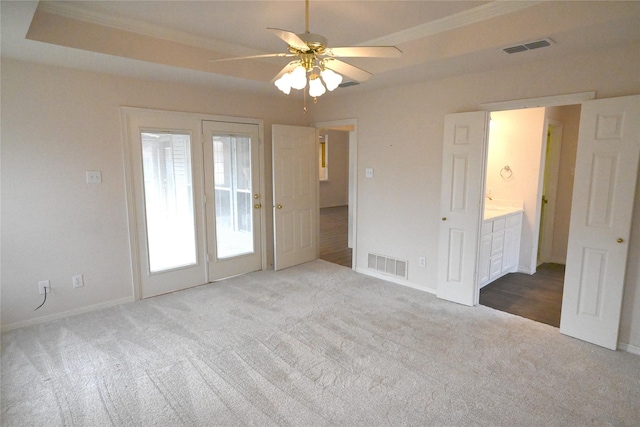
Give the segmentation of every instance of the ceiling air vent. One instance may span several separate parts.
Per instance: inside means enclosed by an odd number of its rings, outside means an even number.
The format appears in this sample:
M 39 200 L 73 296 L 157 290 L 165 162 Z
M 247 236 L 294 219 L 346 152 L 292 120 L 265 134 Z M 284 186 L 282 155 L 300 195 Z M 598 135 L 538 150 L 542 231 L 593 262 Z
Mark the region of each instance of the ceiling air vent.
M 551 39 L 543 39 L 541 40 L 533 41 L 525 43 L 518 45 L 507 47 L 502 49 L 505 53 L 510 54 L 527 51 L 550 46 L 554 43 Z

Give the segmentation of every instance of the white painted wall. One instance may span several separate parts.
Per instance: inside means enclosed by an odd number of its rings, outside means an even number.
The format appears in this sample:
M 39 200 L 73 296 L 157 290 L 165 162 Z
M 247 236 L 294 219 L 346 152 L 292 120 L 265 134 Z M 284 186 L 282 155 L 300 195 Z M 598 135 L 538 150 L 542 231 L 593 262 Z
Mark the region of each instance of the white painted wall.
M 437 81 L 384 89 L 373 93 L 348 93 L 348 88 L 336 93 L 343 96 L 327 96 L 315 107 L 314 120 L 324 121 L 358 117 L 358 218 L 356 267 L 366 270 L 368 252 L 384 254 L 409 260 L 409 280 L 414 286 L 436 290 L 439 211 L 443 130 L 444 115 L 451 113 L 479 110 L 482 103 L 531 98 L 596 90 L 598 99 L 640 93 L 640 81 L 636 72 L 640 67 L 640 44 L 623 47 L 610 47 L 595 54 L 582 54 L 508 68 L 493 72 L 484 72 Z M 631 261 L 628 268 L 619 341 L 640 347 L 640 263 Z M 630 251 L 630 260 L 640 259 L 640 190 L 637 194 Z M 375 179 L 364 179 L 365 167 L 375 167 Z M 417 267 L 418 256 L 427 256 L 427 268 Z
M 434 291 L 436 284 L 441 164 L 444 115 L 451 113 L 478 110 L 481 103 L 596 90 L 598 99 L 640 93 L 640 44 L 623 47 L 609 47 L 596 55 L 578 55 L 504 69 L 385 89 L 370 93 L 342 89 L 322 97 L 307 115 L 302 114 L 299 101 L 283 95 L 268 98 L 210 91 L 206 88 L 144 81 L 70 70 L 3 59 L 1 64 L 2 198 L 2 322 L 4 326 L 132 297 L 126 215 L 121 136 L 118 109 L 121 105 L 259 118 L 265 122 L 266 184 L 271 191 L 270 128 L 272 123 L 299 125 L 350 118 L 358 119 L 358 199 L 357 268 L 366 268 L 366 253 L 372 252 L 408 260 L 409 283 L 417 287 Z M 640 263 L 630 261 L 624 295 L 620 340 L 640 349 Z M 630 244 L 630 260 L 640 259 L 640 190 L 637 194 Z M 54 292 L 42 311 L 32 312 L 41 301 L 37 291 L 37 280 L 51 279 Z M 104 183 L 92 188 L 84 182 L 84 171 L 95 169 L 102 170 Z M 72 291 L 71 275 L 84 273 L 86 287 Z M 364 167 L 375 167 L 375 178 L 364 179 Z M 420 255 L 427 257 L 426 269 L 416 266 Z M 272 242 L 271 215 L 268 219 L 268 242 Z
M 1 321 L 4 328 L 43 317 L 131 299 L 133 295 L 129 249 L 120 116 L 120 105 L 264 119 L 266 181 L 269 189 L 264 206 L 271 206 L 271 123 L 307 125 L 309 120 L 298 103 L 283 95 L 266 98 L 253 95 L 217 92 L 201 87 L 152 82 L 33 64 L 3 58 L 1 65 L 2 198 Z M 43 308 L 33 311 L 42 301 L 37 282 L 46 279 L 51 281 L 52 292 Z M 102 184 L 88 185 L 85 181 L 86 170 L 102 170 Z M 84 274 L 85 287 L 72 289 L 71 276 Z M 266 209 L 269 242 L 273 236 L 271 210 Z M 273 257 L 270 243 L 268 258 L 271 264 Z
M 491 118 L 486 175 L 486 190 L 491 189 L 493 201 L 505 200 L 522 202 L 524 208 L 518 271 L 531 274 L 536 271 L 536 258 L 539 225 L 538 214 L 540 203 L 538 196 L 542 158 L 545 111 L 544 107 L 491 113 Z M 508 165 L 511 173 L 503 172 L 504 179 L 500 171 Z
M 349 161 L 349 132 L 333 130 L 328 130 L 321 133 L 328 135 L 328 153 L 329 179 L 325 181 L 320 181 L 319 187 L 320 197 L 320 208 L 328 207 L 343 206 L 348 205 L 348 183 Z

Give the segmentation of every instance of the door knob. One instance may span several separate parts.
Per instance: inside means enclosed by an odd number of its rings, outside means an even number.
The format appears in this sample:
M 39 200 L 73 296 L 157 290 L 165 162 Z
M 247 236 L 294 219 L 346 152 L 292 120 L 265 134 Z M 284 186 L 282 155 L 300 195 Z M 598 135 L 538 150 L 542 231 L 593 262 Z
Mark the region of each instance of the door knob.
M 259 209 L 261 208 L 261 204 L 255 204 L 254 207 L 255 209 Z
M 625 241 L 621 238 L 618 238 L 617 241 L 618 243 L 622 243 Z
M 283 206 L 281 204 L 277 204 L 276 207 L 278 209 L 282 209 Z
M 442 221 L 446 221 L 448 219 L 446 217 L 442 217 Z

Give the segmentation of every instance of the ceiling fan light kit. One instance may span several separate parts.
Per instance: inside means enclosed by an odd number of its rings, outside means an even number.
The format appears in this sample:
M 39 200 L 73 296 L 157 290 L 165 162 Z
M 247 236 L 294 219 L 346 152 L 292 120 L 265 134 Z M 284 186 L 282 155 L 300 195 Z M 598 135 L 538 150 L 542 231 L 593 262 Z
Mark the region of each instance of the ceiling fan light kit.
M 305 33 L 299 34 L 275 28 L 268 28 L 268 30 L 288 44 L 288 53 L 278 53 L 235 58 L 227 58 L 220 61 L 239 59 L 274 57 L 298 57 L 285 66 L 272 81 L 279 90 L 288 95 L 292 89 L 301 90 L 309 86 L 309 94 L 317 103 L 317 98 L 328 91 L 332 91 L 341 85 L 344 76 L 358 83 L 366 80 L 373 74 L 337 59 L 339 57 L 396 58 L 401 56 L 402 52 L 394 46 L 367 46 L 330 48 L 325 37 L 309 32 L 309 0 L 305 0 L 305 19 L 306 29 Z
M 309 95 L 315 98 L 324 94 L 327 90 L 332 91 L 340 85 L 343 79 L 341 75 L 325 67 L 322 61 L 314 58 L 312 62 L 308 64 L 303 61 L 295 66 L 293 70 L 285 73 L 279 78 L 274 83 L 279 90 L 288 95 L 292 88 L 299 90 L 304 89 L 307 84 L 307 73 L 309 73 Z

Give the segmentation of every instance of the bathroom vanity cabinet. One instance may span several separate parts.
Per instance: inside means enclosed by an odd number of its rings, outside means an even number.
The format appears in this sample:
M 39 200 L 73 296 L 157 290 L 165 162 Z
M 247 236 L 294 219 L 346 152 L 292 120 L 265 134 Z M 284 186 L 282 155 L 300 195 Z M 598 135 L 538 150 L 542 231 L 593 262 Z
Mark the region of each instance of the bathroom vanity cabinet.
M 522 224 L 522 209 L 495 208 L 486 210 L 482 226 L 480 251 L 479 256 L 479 284 L 480 288 L 486 285 L 508 273 L 517 271 L 518 267 L 520 243 Z

